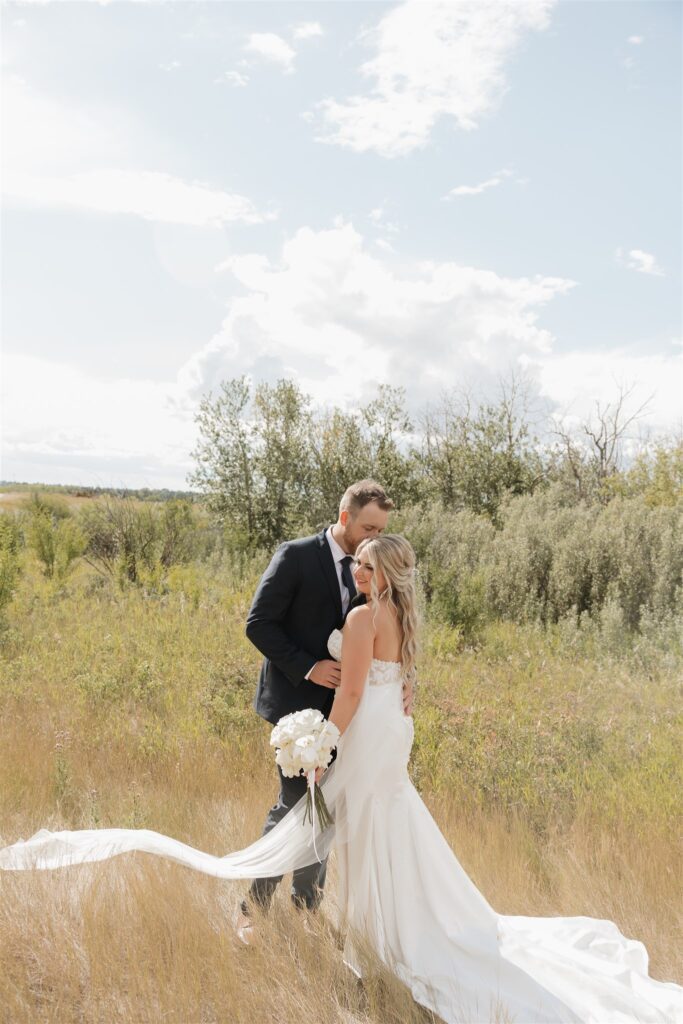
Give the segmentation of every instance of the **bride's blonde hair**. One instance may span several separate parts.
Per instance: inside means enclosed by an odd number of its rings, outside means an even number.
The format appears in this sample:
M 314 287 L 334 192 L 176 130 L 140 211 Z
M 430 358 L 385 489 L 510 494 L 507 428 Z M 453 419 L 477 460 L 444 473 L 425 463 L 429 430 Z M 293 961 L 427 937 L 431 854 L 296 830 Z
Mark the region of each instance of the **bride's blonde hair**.
M 355 553 L 356 559 L 362 553 L 374 570 L 380 569 L 387 582 L 386 590 L 380 595 L 377 586 L 375 571 L 372 576 L 370 602 L 377 610 L 380 599 L 385 600 L 396 612 L 402 631 L 401 661 L 404 676 L 413 679 L 416 673 L 418 619 L 415 583 L 415 554 L 409 542 L 402 535 L 384 534 L 375 538 L 362 540 Z

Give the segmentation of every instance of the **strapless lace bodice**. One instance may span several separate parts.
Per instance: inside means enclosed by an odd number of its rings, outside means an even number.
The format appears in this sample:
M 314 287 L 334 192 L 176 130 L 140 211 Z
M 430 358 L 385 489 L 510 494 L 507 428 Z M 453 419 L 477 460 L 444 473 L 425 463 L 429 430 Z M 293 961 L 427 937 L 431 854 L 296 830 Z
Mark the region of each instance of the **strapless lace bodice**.
M 401 662 L 385 661 L 373 658 L 371 664 L 367 681 L 370 686 L 386 685 L 392 683 L 402 683 Z M 331 634 L 328 641 L 328 651 L 333 658 L 340 660 L 342 644 L 342 632 L 336 628 Z

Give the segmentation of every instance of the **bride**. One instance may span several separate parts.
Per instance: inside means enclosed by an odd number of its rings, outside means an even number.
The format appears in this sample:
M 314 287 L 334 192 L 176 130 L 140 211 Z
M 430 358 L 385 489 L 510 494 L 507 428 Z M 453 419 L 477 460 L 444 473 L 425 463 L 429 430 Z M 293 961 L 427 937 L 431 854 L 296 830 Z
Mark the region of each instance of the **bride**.
M 683 1022 L 683 987 L 649 978 L 647 950 L 639 941 L 624 937 L 613 922 L 585 917 L 538 918 L 497 914 L 467 876 L 412 784 L 407 771 L 413 738 L 413 721 L 402 712 L 402 681 L 414 673 L 417 629 L 413 551 L 404 537 L 386 534 L 359 544 L 354 571 L 357 589 L 366 595 L 367 603 L 351 611 L 342 632 L 335 630 L 329 638 L 330 655 L 341 660 L 341 680 L 330 717 L 341 732 L 335 764 L 317 775 L 335 822 L 313 840 L 310 827 L 304 827 L 305 797 L 272 830 L 245 849 L 218 858 L 152 831 L 111 829 L 53 833 L 45 830 L 0 851 L 0 869 L 52 868 L 107 858 L 133 849 L 164 856 L 211 875 L 230 879 L 268 877 L 309 865 L 334 848 L 337 858 L 340 908 L 346 928 L 345 962 L 360 975 L 360 945 L 367 943 L 410 989 L 415 999 L 450 1024 L 511 1020 L 517 1024 L 653 1022 Z

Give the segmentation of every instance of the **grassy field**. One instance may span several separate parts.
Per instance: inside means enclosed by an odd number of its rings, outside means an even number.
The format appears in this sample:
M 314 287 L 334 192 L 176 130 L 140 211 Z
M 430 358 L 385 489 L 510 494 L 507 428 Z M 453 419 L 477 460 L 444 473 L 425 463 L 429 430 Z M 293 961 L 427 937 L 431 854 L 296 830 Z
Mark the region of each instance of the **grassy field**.
M 15 512 L 23 510 L 27 507 L 30 496 L 23 492 L 9 490 L 5 491 L 0 491 L 0 508 L 4 511 L 8 511 Z M 60 494 L 59 499 L 63 501 L 70 511 L 75 511 L 93 501 L 89 498 L 83 498 L 70 495 L 62 497 Z
M 676 833 L 681 809 L 681 664 L 673 656 L 589 649 L 561 630 L 550 631 L 502 624 L 488 627 L 478 650 L 465 650 L 456 631 L 434 624 L 425 626 L 412 772 L 415 783 L 464 867 L 497 911 L 516 914 L 582 914 L 613 919 L 625 933 L 646 942 L 654 977 L 683 982 L 676 951 L 680 948 L 683 860 Z M 172 568 L 162 593 L 115 588 L 82 564 L 61 591 L 44 578 L 28 557 L 0 647 L 0 843 L 4 845 L 45 828 L 120 826 L 153 828 L 216 854 L 238 848 L 255 838 L 277 788 L 266 726 L 250 708 L 260 657 L 243 636 L 243 623 L 258 571 L 237 571 L 228 561 Z M 362 986 L 343 968 L 333 926 L 334 868 L 325 901 L 329 911 L 309 932 L 289 907 L 284 886 L 256 948 L 245 950 L 233 936 L 232 918 L 244 884 L 220 882 L 144 856 L 129 856 L 104 864 L 29 875 L 0 874 L 0 1018 L 7 1021 L 112 1021 L 359 1022 L 378 1024 L 432 1020 L 371 960 Z

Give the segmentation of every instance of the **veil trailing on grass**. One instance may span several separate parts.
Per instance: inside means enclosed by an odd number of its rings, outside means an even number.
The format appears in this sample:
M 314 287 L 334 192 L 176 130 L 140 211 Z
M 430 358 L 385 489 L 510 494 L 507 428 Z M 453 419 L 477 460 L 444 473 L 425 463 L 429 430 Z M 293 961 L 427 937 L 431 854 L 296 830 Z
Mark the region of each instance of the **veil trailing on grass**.
M 114 828 L 68 831 L 41 830 L 31 837 L 0 850 L 0 870 L 55 869 L 79 864 L 106 860 L 124 853 L 139 852 L 161 856 L 208 875 L 233 880 L 269 877 L 281 875 L 323 860 L 329 853 L 333 844 L 344 844 L 352 838 L 360 824 L 360 810 L 364 803 L 362 793 L 367 790 L 368 759 L 366 750 L 351 749 L 343 756 L 346 747 L 351 743 L 357 749 L 362 738 L 356 735 L 361 717 L 340 738 L 337 758 L 323 776 L 320 783 L 327 805 L 334 819 L 333 824 L 321 831 L 314 813 L 315 836 L 310 821 L 305 823 L 306 801 L 305 795 L 274 828 L 247 847 L 223 856 L 212 855 L 173 838 L 151 830 Z M 393 771 L 389 744 L 383 744 L 382 749 L 373 751 L 372 771 L 375 778 L 383 772 L 383 759 L 388 761 L 385 771 Z M 360 704 L 365 704 L 365 693 Z
M 226 879 L 248 879 L 280 875 L 311 864 L 328 855 L 336 831 L 333 825 L 320 832 L 316 819 L 315 846 L 311 824 L 304 822 L 306 800 L 303 796 L 293 809 L 269 832 L 245 848 L 221 857 L 204 852 L 173 838 L 151 830 L 114 828 L 55 832 L 42 829 L 29 839 L 0 850 L 0 870 L 56 869 L 72 865 L 105 860 L 128 852 L 141 852 L 161 856 L 208 875 Z M 327 804 L 333 815 L 341 781 L 336 761 L 321 780 Z

